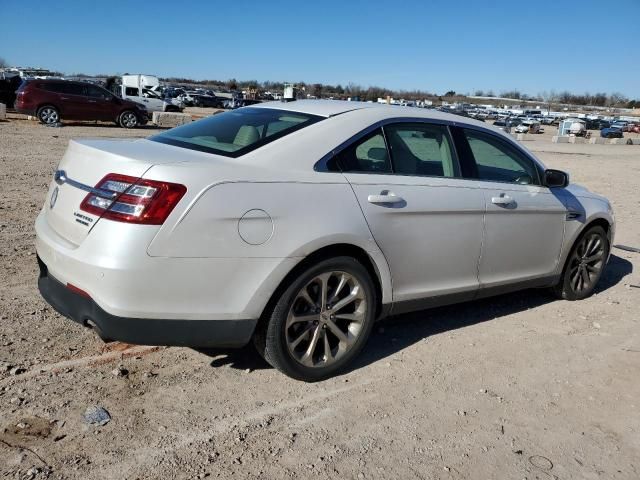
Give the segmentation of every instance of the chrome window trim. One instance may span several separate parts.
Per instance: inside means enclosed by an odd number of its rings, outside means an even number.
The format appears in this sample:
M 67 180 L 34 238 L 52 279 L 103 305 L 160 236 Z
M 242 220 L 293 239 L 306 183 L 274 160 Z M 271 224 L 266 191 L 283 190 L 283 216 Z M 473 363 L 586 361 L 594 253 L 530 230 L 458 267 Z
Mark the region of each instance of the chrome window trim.
M 527 184 L 521 184 L 496 180 L 468 177 L 465 179 L 484 182 L 497 183 L 503 185 L 512 185 L 546 187 L 543 183 L 544 168 L 542 166 L 535 158 L 512 138 L 505 138 L 504 136 L 497 134 L 489 129 L 478 127 L 475 125 L 455 125 L 460 128 L 475 130 L 479 132 L 490 136 L 498 141 L 502 141 L 515 149 L 527 159 L 531 161 L 538 175 L 537 183 Z M 471 159 L 475 162 L 475 158 Z
M 421 124 L 432 125 L 442 127 L 449 143 L 451 150 L 453 166 L 455 175 L 451 177 L 436 175 L 401 173 L 395 172 L 393 157 L 393 154 L 386 139 L 386 127 L 391 127 L 398 124 L 398 121 L 384 126 L 382 128 L 390 157 L 393 175 L 426 178 L 440 178 L 463 179 L 461 167 L 454 140 L 448 125 L 436 121 L 432 122 L 400 122 L 403 123 L 420 125 Z M 359 173 L 357 172 L 348 172 L 351 173 Z
M 472 129 L 492 136 L 509 144 L 533 163 L 538 172 L 539 179 L 539 183 L 533 186 L 545 187 L 542 182 L 544 171 L 543 167 L 538 160 L 512 138 L 503 136 L 488 128 L 460 121 L 445 120 L 420 117 L 391 117 L 374 123 L 357 133 L 353 135 L 323 156 L 314 165 L 314 171 L 322 173 L 342 173 L 342 172 L 329 170 L 326 163 L 334 156 L 352 144 L 373 131 L 378 128 L 382 128 L 384 133 L 384 125 L 399 123 L 420 123 L 447 126 L 449 130 L 449 137 L 452 142 L 459 169 L 461 166 L 461 162 L 450 128 L 454 127 Z M 505 185 L 519 185 L 508 182 L 501 182 L 470 177 L 452 177 L 466 180 L 499 183 Z M 368 174 L 375 174 L 375 172 L 361 172 Z M 439 178 L 449 178 L 447 177 L 436 177 Z
M 503 136 L 494 131 L 489 128 L 460 121 L 447 120 L 419 117 L 391 117 L 376 122 L 352 136 L 324 155 L 314 164 L 313 169 L 315 172 L 326 173 L 341 173 L 343 172 L 329 170 L 326 163 L 333 157 L 349 146 L 377 128 L 382 128 L 384 134 L 384 126 L 395 123 L 424 123 L 434 125 L 440 125 L 448 127 L 449 131 L 449 138 L 452 143 L 458 165 L 461 169 L 461 160 L 458 154 L 458 149 L 451 133 L 451 127 L 466 128 L 478 131 L 494 137 L 507 143 L 531 161 L 538 171 L 538 177 L 539 183 L 534 186 L 545 187 L 542 181 L 545 169 L 540 163 L 537 158 L 534 157 L 514 139 L 508 136 Z M 500 182 L 492 180 L 484 180 L 477 178 L 460 176 L 455 178 L 485 182 L 490 182 L 499 183 L 503 185 L 519 185 L 515 183 L 505 182 Z M 383 175 L 390 175 L 389 172 Z M 392 176 L 397 174 L 391 173 Z
M 378 128 L 382 129 L 384 135 L 384 126 L 397 123 L 420 123 L 445 126 L 457 125 L 456 122 L 418 117 L 393 117 L 387 119 L 381 120 L 372 124 L 359 132 L 353 135 L 326 154 L 314 164 L 314 171 L 318 172 L 335 173 L 342 173 L 328 170 L 327 163 L 331 158 L 360 139 Z M 385 141 L 388 150 L 388 144 L 385 137 Z M 364 173 L 372 173 L 370 172 L 361 172 Z

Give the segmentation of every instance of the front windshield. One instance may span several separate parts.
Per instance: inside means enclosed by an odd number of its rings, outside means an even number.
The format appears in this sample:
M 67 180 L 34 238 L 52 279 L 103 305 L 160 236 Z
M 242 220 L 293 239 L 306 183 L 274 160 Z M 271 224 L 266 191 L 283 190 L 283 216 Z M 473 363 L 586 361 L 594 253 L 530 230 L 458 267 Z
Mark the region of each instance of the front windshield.
M 276 109 L 246 107 L 240 109 L 219 114 L 188 124 L 172 129 L 149 138 L 150 140 L 184 148 L 231 157 L 238 157 L 268 143 L 321 120 L 319 116 Z
M 161 97 L 158 92 L 155 91 L 150 89 L 143 89 L 143 95 L 144 95 L 151 98 L 161 98 Z

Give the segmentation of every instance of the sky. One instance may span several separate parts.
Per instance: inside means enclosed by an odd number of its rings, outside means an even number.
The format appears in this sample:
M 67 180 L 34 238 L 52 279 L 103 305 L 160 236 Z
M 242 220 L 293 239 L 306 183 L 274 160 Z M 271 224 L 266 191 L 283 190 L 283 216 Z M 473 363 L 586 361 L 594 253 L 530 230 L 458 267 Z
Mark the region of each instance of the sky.
M 621 93 L 630 98 L 640 98 L 640 0 L 519 1 L 513 0 L 332 1 L 199 1 L 152 1 L 0 0 L 0 56 L 10 65 L 39 66 L 67 73 L 142 73 L 200 79 L 278 81 L 370 86 L 409 90 L 418 89 L 440 94 L 449 90 L 472 94 L 478 90 L 499 92 L 516 89 L 533 96 L 548 91 Z

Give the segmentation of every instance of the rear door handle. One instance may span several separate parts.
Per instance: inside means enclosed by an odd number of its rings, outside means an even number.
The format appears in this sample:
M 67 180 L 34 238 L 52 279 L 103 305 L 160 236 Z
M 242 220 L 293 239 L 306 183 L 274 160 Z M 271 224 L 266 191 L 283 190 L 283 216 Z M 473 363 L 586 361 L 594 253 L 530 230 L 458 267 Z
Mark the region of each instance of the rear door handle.
M 403 198 L 398 196 L 391 192 L 382 192 L 381 194 L 375 195 L 369 195 L 367 199 L 369 203 L 376 204 L 395 204 L 404 202 Z
M 514 202 L 513 198 L 507 195 L 503 194 L 500 196 L 496 197 L 492 197 L 491 201 L 494 204 L 503 206 L 512 204 Z

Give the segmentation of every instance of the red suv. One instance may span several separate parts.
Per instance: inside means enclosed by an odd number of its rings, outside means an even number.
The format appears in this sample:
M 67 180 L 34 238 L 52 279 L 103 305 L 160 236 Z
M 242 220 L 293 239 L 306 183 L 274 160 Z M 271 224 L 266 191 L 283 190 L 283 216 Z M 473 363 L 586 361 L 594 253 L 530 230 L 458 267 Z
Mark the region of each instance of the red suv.
M 27 80 L 18 88 L 15 104 L 16 111 L 25 114 L 35 116 L 44 124 L 54 124 L 63 120 L 91 120 L 114 121 L 124 128 L 133 128 L 137 126 L 146 124 L 148 117 L 147 109 L 142 105 L 128 100 L 120 99 L 104 88 L 84 82 L 42 79 L 44 80 Z

